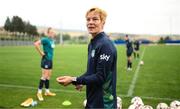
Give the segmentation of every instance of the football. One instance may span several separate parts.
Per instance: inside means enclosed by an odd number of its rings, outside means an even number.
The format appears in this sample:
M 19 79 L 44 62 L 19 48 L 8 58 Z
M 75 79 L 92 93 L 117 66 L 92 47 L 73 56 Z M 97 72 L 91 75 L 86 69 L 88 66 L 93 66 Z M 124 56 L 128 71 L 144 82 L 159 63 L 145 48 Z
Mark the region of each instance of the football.
M 168 109 L 168 105 L 165 103 L 159 103 L 156 108 L 157 109 Z
M 122 109 L 122 99 L 119 97 L 117 97 L 117 109 Z
M 149 105 L 146 105 L 142 106 L 142 109 L 153 109 L 153 107 Z M 160 108 L 163 109 L 169 109 L 167 108 Z
M 170 107 L 175 108 L 180 107 L 180 101 L 175 100 L 170 103 Z
M 140 64 L 140 65 L 144 65 L 144 63 L 141 59 Z
M 83 102 L 83 106 L 85 107 L 87 102 L 87 100 L 86 98 Z
M 134 96 L 131 100 L 131 103 L 135 105 L 136 106 L 144 105 L 144 104 L 141 98 L 137 96 L 135 98 Z
M 136 109 L 136 106 L 133 104 L 132 104 L 127 108 L 130 109 Z

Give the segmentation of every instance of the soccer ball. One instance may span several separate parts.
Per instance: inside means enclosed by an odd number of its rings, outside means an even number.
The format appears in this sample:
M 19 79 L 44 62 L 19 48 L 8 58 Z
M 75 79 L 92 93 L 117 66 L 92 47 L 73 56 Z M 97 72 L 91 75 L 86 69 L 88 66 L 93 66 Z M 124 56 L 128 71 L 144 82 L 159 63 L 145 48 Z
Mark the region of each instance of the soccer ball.
M 153 109 L 152 106 L 148 105 L 145 105 L 140 108 L 141 109 Z
M 137 96 L 135 98 L 134 96 L 131 100 L 132 105 L 130 105 L 128 109 L 141 109 L 144 105 L 144 104 L 141 98 Z
M 122 99 L 119 97 L 117 97 L 117 109 L 122 109 Z
M 168 107 L 168 109 L 178 109 L 178 108 L 172 108 L 172 107 Z M 179 109 L 180 109 L 180 108 Z
M 122 105 L 118 103 L 117 104 L 117 109 L 122 109 Z
M 175 108 L 176 108 L 180 107 L 180 101 L 175 100 L 170 103 L 170 107 Z
M 86 107 L 87 101 L 87 100 L 86 98 L 83 102 L 83 106 Z
M 137 96 L 131 99 L 131 103 L 135 105 L 136 106 L 144 105 L 144 104 L 141 98 Z
M 130 109 L 145 109 L 143 107 L 145 106 L 143 105 L 138 105 L 132 104 L 127 108 Z
M 130 109 L 145 109 L 143 107 L 145 106 L 141 105 L 138 105 L 132 104 L 127 108 Z
M 136 109 L 136 106 L 133 104 L 132 104 L 127 108 L 130 109 Z
M 122 99 L 119 97 L 117 97 L 117 103 L 122 103 Z
M 156 108 L 157 109 L 168 109 L 168 105 L 165 103 L 159 103 Z
M 144 63 L 141 59 L 140 64 L 140 65 L 144 65 Z

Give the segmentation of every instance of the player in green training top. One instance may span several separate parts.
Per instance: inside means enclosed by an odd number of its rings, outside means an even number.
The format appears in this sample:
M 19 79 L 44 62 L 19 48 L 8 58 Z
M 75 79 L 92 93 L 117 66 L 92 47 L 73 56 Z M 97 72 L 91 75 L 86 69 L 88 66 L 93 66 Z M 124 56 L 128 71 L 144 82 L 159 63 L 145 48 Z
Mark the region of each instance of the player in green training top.
M 55 32 L 52 28 L 48 28 L 47 31 L 47 36 L 42 38 L 41 39 L 34 42 L 35 47 L 41 56 L 42 57 L 41 61 L 42 75 L 40 79 L 39 86 L 38 90 L 37 97 L 40 101 L 43 101 L 44 100 L 42 94 L 42 89 L 45 84 L 45 94 L 43 95 L 48 96 L 55 96 L 56 94 L 49 91 L 49 83 L 52 71 L 53 65 L 53 50 L 55 46 L 53 38 L 55 37 Z M 43 50 L 41 49 L 41 45 L 43 46 Z

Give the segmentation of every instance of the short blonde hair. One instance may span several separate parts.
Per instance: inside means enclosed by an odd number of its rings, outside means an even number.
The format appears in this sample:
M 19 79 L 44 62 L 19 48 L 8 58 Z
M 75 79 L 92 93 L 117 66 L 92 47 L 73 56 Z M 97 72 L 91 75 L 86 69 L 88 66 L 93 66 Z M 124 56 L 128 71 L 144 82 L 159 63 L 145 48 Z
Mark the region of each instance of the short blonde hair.
M 107 15 L 107 13 L 103 10 L 97 7 L 92 7 L 94 8 L 89 9 L 86 14 L 86 18 L 87 17 L 89 13 L 95 11 L 93 12 L 99 13 L 101 21 L 105 22 Z

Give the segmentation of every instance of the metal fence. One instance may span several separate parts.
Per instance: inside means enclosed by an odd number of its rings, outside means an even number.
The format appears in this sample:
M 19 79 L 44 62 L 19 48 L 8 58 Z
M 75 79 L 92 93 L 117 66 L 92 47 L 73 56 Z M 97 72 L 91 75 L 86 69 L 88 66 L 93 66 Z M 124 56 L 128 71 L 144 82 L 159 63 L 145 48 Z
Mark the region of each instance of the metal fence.
M 26 46 L 33 45 L 33 42 L 39 38 L 41 37 L 29 35 L 28 34 L 18 33 L 11 33 L 4 31 L 0 31 L 0 46 Z
M 11 40 L 0 40 L 0 46 L 26 46 L 33 45 L 33 41 L 25 41 Z
M 34 44 L 32 43 L 36 40 L 41 38 L 43 36 L 35 36 L 24 34 L 18 33 L 14 33 L 0 32 L 0 46 L 30 46 Z M 62 40 L 64 39 L 62 35 L 57 35 L 55 38 L 55 43 L 58 44 L 87 44 L 89 41 L 88 36 L 80 37 L 76 37 L 70 38 L 67 40 Z

